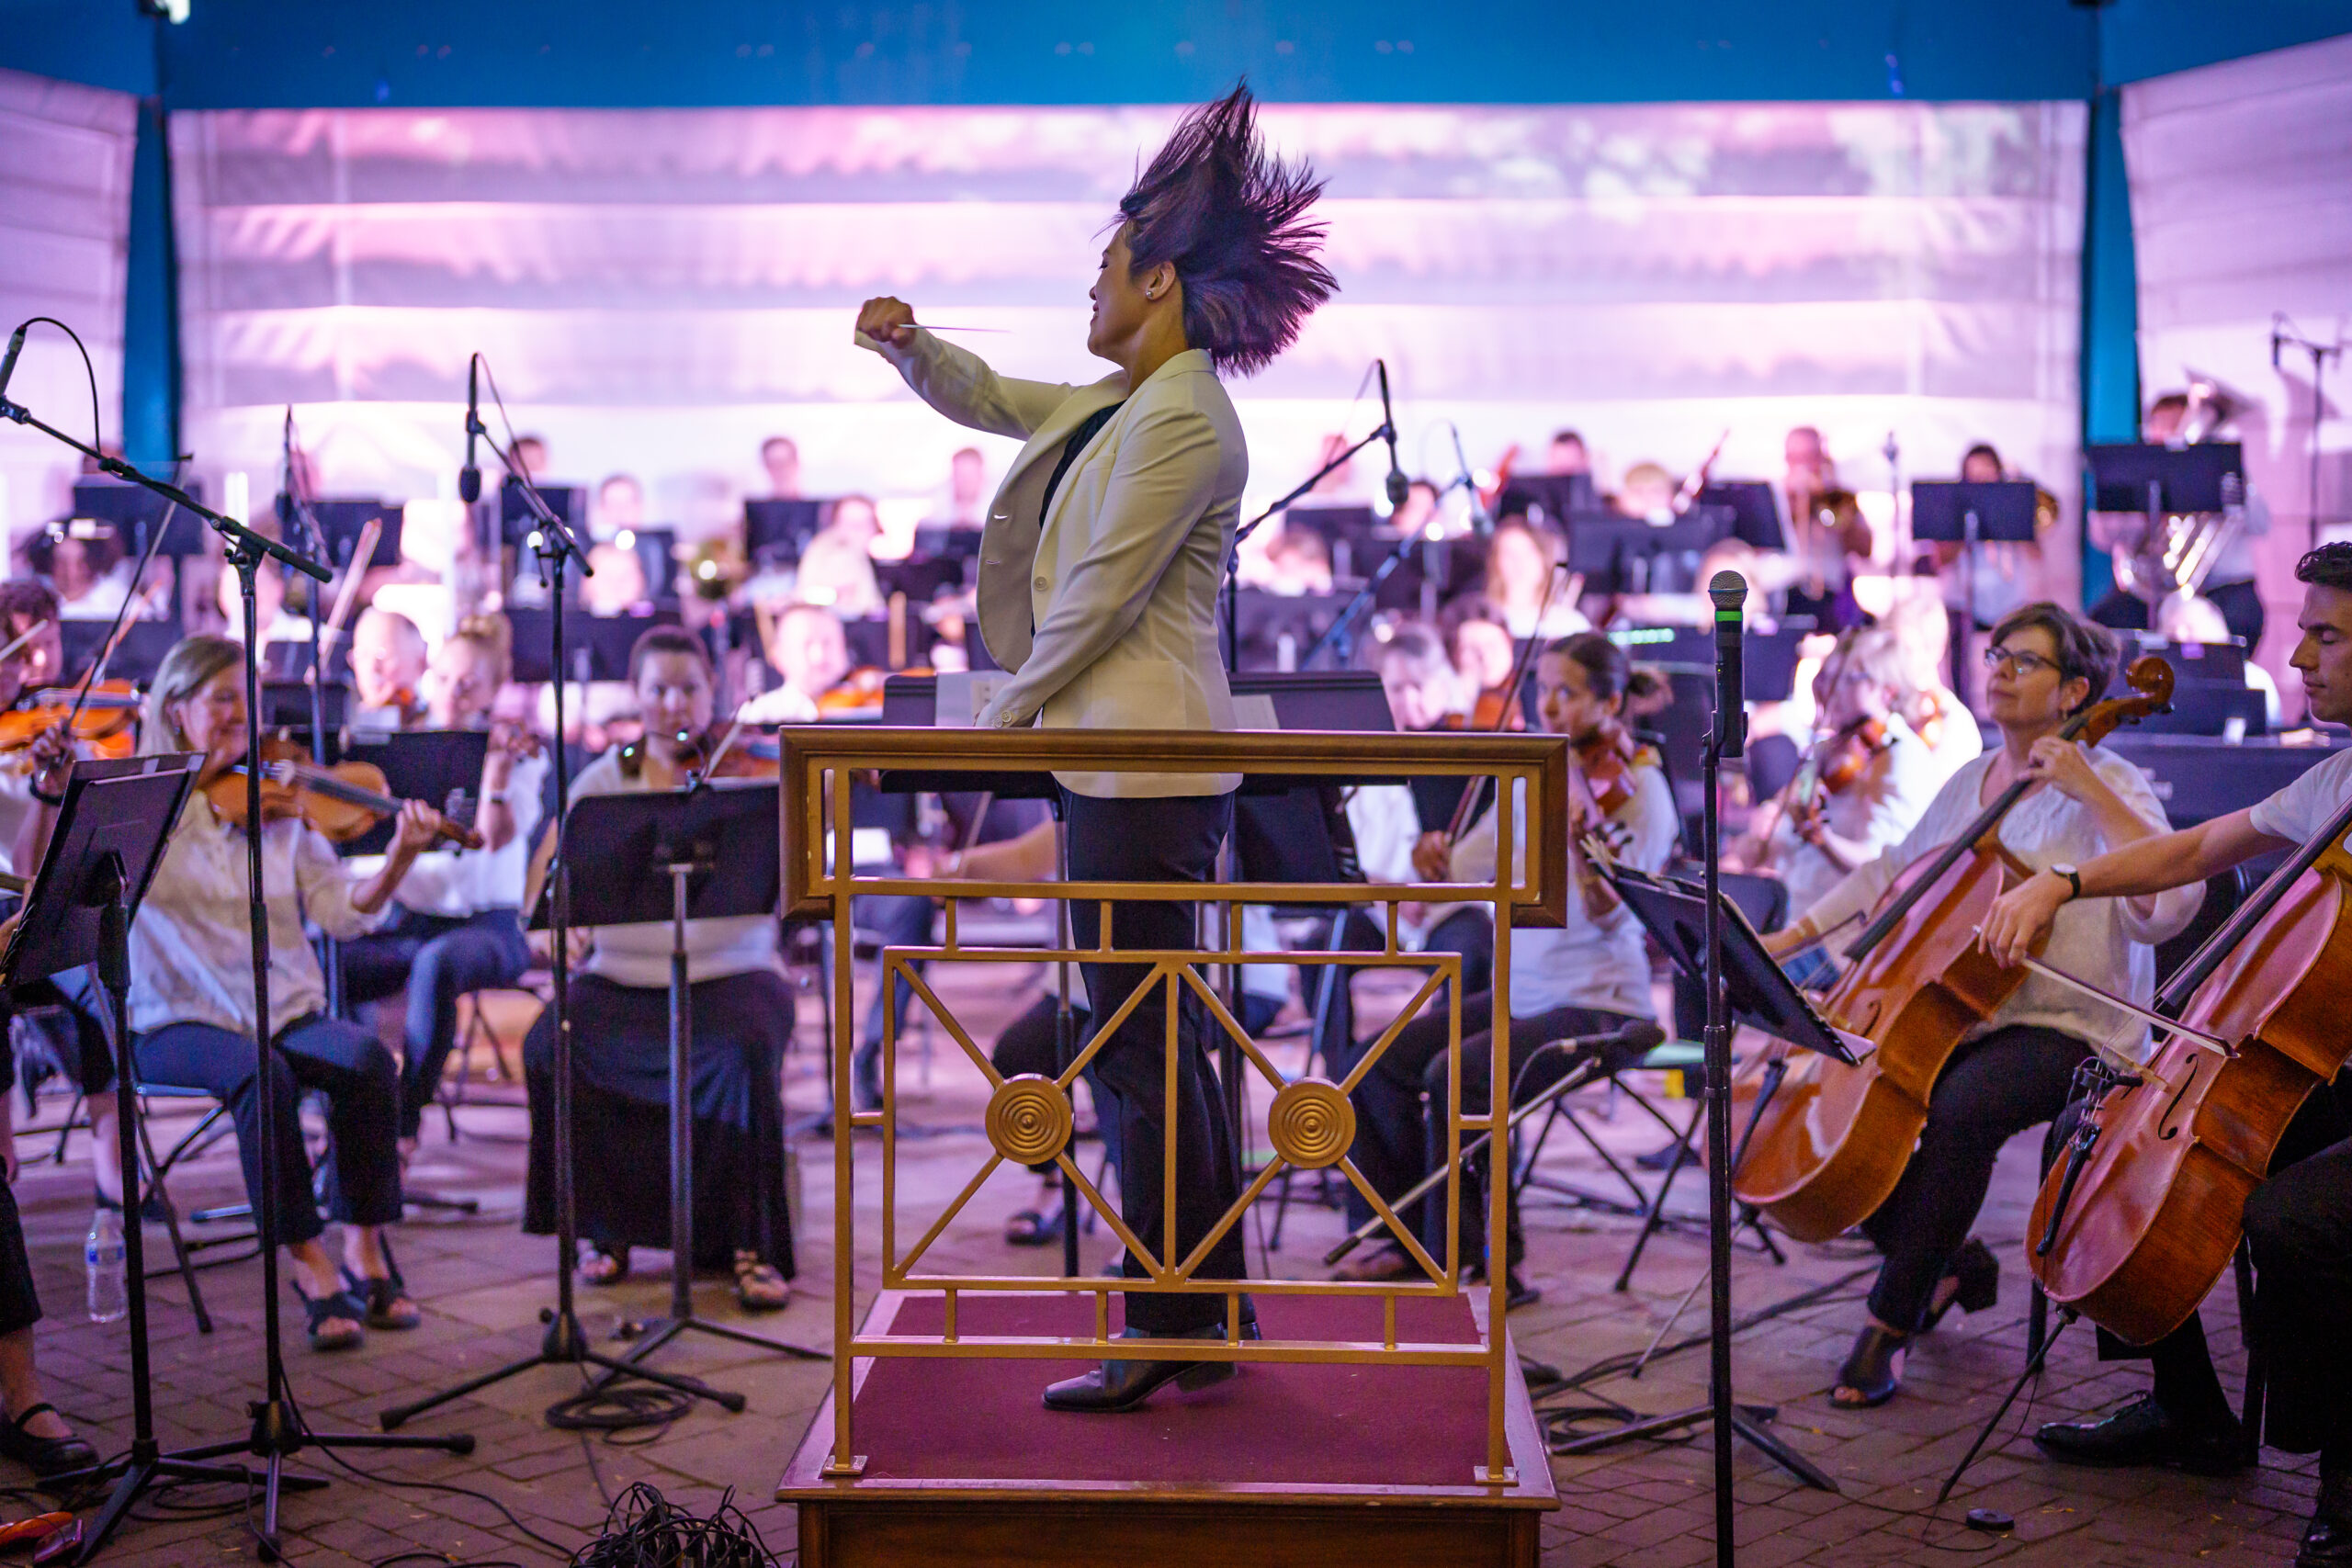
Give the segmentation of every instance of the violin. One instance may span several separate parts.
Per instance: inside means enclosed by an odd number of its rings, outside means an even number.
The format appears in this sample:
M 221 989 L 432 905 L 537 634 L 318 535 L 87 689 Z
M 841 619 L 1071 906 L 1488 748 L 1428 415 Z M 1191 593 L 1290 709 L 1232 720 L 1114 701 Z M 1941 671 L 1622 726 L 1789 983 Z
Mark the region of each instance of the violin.
M 737 740 L 742 728 L 740 719 L 720 730 L 716 726 L 698 736 L 682 728 L 670 737 L 674 762 L 665 762 L 651 753 L 645 737 L 624 744 L 616 760 L 625 778 L 648 782 L 650 787 L 670 787 L 718 779 L 775 779 L 780 777 L 780 750 L 763 746 L 758 739 L 741 745 Z
M 133 725 L 143 699 L 130 681 L 107 681 L 96 684 L 76 706 L 77 692 L 69 688 L 46 688 L 32 694 L 28 705 L 0 713 L 0 753 L 28 748 L 37 738 L 71 719 L 73 739 L 88 744 L 100 758 L 129 757 L 134 749 Z
M 1525 728 L 1525 720 L 1516 695 L 1515 684 L 1482 691 L 1469 714 L 1454 713 L 1446 715 L 1435 728 L 1443 731 L 1485 733 L 1519 732 Z
M 369 763 L 350 761 L 326 768 L 311 761 L 308 749 L 289 739 L 272 736 L 263 740 L 260 787 L 262 816 L 265 823 L 296 817 L 334 842 L 344 843 L 359 838 L 383 818 L 398 814 L 407 802 L 388 794 L 388 782 L 381 770 Z M 247 769 L 241 763 L 201 788 L 219 816 L 241 829 L 248 827 Z M 435 840 L 477 851 L 484 842 L 472 829 L 445 820 Z
M 2342 1021 L 2352 1006 L 2352 862 L 2341 845 L 2352 825 L 2352 802 L 2284 863 L 2173 976 L 2156 999 L 2156 1011 L 2180 1022 L 2146 1065 L 2126 1075 L 2104 1072 L 2096 1098 L 2041 1186 L 2028 1229 L 2030 1267 L 2048 1296 L 2134 1344 L 2152 1344 L 2187 1321 L 2236 1254 L 2247 1196 L 2265 1179 L 2280 1137 L 2306 1098 L 2342 1072 L 2352 1046 Z
M 2021 775 L 1951 841 L 1903 870 L 1846 953 L 1849 966 L 1820 1004 L 1827 1021 L 1874 1047 L 1854 1066 L 1809 1052 L 1792 1063 L 1787 1045 L 1759 1054 L 1741 1068 L 1731 1089 L 1747 1145 L 1733 1172 L 1733 1191 L 1802 1241 L 1826 1240 L 1865 1219 L 1894 1191 L 1925 1124 L 1930 1091 L 1961 1040 L 2012 997 L 2030 973 L 2024 966 L 1999 966 L 1980 947 L 1976 933 L 1996 897 L 2030 874 L 1999 842 L 2000 821 L 2040 780 Z M 2126 674 L 2134 694 L 2095 703 L 2057 731 L 2062 739 L 2093 745 L 2121 725 L 2169 709 L 2174 672 L 2161 658 L 2143 655 Z

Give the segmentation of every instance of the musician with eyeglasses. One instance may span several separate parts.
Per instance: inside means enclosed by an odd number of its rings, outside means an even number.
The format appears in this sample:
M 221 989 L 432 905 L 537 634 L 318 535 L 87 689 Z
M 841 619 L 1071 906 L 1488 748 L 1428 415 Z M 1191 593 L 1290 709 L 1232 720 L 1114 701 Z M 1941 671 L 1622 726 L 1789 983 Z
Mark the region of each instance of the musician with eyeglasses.
M 2284 1453 L 2319 1453 L 2320 1492 L 2296 1562 L 2299 1568 L 2352 1565 L 2352 1337 L 2346 1330 L 2352 1293 L 2352 1075 L 2342 1075 L 2305 1100 L 2280 1136 L 2264 1183 L 2245 1201 L 2244 1224 L 2256 1272 L 2252 1312 L 2262 1363 L 2285 1373 L 2268 1380 L 2263 1438 Z M 2070 878 L 2040 873 L 1996 900 L 1984 923 L 1984 943 L 1995 957 L 2014 962 L 2084 903 L 2107 904 L 2188 888 L 2239 864 L 2308 843 L 2352 800 L 2352 750 L 2338 750 L 2259 804 L 2177 832 L 2142 839 L 2080 864 Z M 2146 1349 L 2154 1375 L 2151 1392 L 2100 1420 L 2045 1425 L 2034 1437 L 2042 1452 L 2063 1462 L 2101 1467 L 2154 1465 L 2207 1474 L 2230 1473 L 2254 1461 L 2256 1434 L 2243 1431 L 2225 1400 L 2197 1315 Z M 2305 554 L 2295 571 L 2306 589 L 2291 664 L 2301 675 L 2312 719 L 2352 723 L 2352 544 L 2332 543 Z M 2103 1356 L 2134 1353 L 2102 1331 Z
M 2095 1055 L 2126 1065 L 2144 1059 L 2152 1046 L 2145 1024 L 2111 1005 L 2041 975 L 2032 975 L 1958 1046 L 1931 1089 L 1925 1129 L 1895 1190 L 1861 1227 L 1885 1256 L 1862 1328 L 1833 1386 L 1832 1402 L 1843 1407 L 1876 1407 L 1897 1393 L 1907 1347 L 1957 1304 L 1973 1313 L 1997 1301 L 1998 1263 L 1969 1233 L 1988 1192 L 1996 1157 L 2010 1137 L 2052 1121 L 2067 1106 L 2077 1067 Z M 1764 939 L 1775 955 L 1793 955 L 1825 939 L 1833 954 L 1907 867 L 1958 836 L 2017 780 L 2038 784 L 2001 818 L 1995 833 L 2008 856 L 2060 878 L 2097 854 L 2162 835 L 2169 825 L 2143 774 L 2118 752 L 2062 739 L 2062 727 L 2106 691 L 2119 657 L 2113 634 L 2055 604 L 2042 602 L 2004 618 L 1985 652 L 1985 703 L 2002 742 L 1953 774 L 1902 842 L 1846 877 L 1787 929 Z M 2046 963 L 2144 1008 L 2155 989 L 2153 947 L 2185 928 L 2199 905 L 2202 891 L 2193 886 L 2137 897 L 2096 899 L 2067 909 L 2052 933 Z

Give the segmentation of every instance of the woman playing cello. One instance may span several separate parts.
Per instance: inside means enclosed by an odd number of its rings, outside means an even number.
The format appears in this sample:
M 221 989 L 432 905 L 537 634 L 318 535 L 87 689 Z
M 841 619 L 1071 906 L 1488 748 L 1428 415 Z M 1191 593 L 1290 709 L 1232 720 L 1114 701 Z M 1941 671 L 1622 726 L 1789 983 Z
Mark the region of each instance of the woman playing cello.
M 2352 1297 L 2352 1100 L 2343 1076 L 2307 1096 L 2287 1122 L 2267 1163 L 2267 1179 L 2244 1201 L 2244 1228 L 2256 1265 L 2255 1316 L 2263 1362 L 2293 1373 L 2270 1379 L 2265 1412 L 2267 1442 L 2288 1453 L 2319 1452 L 2320 1493 L 2296 1562 L 2300 1568 L 2352 1563 L 2352 1338 L 2346 1335 L 2346 1303 Z M 2258 805 L 2175 833 L 2138 841 L 2086 863 L 2071 879 L 2039 874 L 1999 899 L 1984 925 L 1986 944 L 1996 959 L 2021 956 L 2080 898 L 2109 902 L 2188 886 L 2267 853 L 2307 843 L 2333 823 L 2352 798 L 2352 750 L 2338 750 Z M 2043 1427 L 2035 1441 L 2052 1459 L 2098 1466 L 2154 1464 L 2222 1473 L 2250 1462 L 2252 1433 L 2241 1433 L 2223 1396 L 2195 1314 L 2150 1348 L 2154 1392 L 2103 1420 Z M 2352 721 L 2352 545 L 2335 542 L 2304 555 L 2295 575 L 2306 586 L 2293 666 L 2301 675 L 2312 718 L 2331 723 Z
M 1892 1398 L 1899 1383 L 1901 1357 L 1913 1334 L 1933 1325 L 1954 1301 L 1973 1311 L 1992 1304 L 1998 1268 L 1981 1244 L 1962 1245 L 1987 1192 L 1997 1152 L 2012 1135 L 2053 1119 L 2065 1105 L 2076 1066 L 2095 1052 L 2128 1061 L 2146 1053 L 2147 1031 L 2137 1020 L 2052 980 L 2033 976 L 1964 1039 L 1934 1084 L 1919 1143 L 1893 1193 L 1862 1225 L 1885 1256 L 1862 1330 L 1832 1393 L 1838 1404 L 1872 1407 Z M 2058 739 L 2064 722 L 2099 696 L 2116 668 L 2113 636 L 2052 604 L 2020 609 L 1997 627 L 1985 655 L 1987 704 L 2003 744 L 1955 773 L 1903 842 L 1847 877 L 1788 929 L 1765 940 L 1777 955 L 1804 948 L 1871 909 L 1905 867 L 1957 835 L 1981 809 L 2019 778 L 2040 782 L 1997 825 L 2001 849 L 2024 865 L 2068 871 L 2074 862 L 2164 832 L 2165 818 L 2141 773 L 2120 754 Z M 2053 936 L 2047 961 L 2072 975 L 2144 1007 L 2154 991 L 2153 945 L 2181 930 L 2196 911 L 2200 895 L 2188 889 L 2140 899 L 2101 899 L 2071 910 Z

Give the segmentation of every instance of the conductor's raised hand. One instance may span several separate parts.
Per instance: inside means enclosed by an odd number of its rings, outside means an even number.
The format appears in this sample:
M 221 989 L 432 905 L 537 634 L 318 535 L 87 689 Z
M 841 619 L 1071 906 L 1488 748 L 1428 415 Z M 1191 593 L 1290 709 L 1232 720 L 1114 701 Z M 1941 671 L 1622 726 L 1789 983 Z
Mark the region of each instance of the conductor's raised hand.
M 860 309 L 856 325 L 857 332 L 879 343 L 895 347 L 907 347 L 912 344 L 915 326 L 914 311 L 910 306 L 892 297 L 879 297 L 867 299 Z

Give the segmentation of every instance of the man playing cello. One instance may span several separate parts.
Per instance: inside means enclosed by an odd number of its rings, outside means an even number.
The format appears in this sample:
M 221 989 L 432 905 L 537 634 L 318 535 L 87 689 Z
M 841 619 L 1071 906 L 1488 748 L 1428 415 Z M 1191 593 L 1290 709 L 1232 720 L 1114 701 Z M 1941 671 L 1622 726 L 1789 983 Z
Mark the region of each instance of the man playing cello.
M 2266 1183 L 2245 1201 L 2244 1221 L 2257 1275 L 2254 1309 L 2264 1360 L 2295 1373 L 2269 1384 L 2266 1425 L 2269 1444 L 2288 1453 L 2318 1452 L 2321 1486 L 2297 1562 L 2300 1568 L 2352 1563 L 2352 1342 L 2344 1319 L 2352 1289 L 2352 1121 L 2344 1077 L 2305 1101 L 2279 1140 Z M 1984 944 L 1995 958 L 2014 963 L 2031 951 L 2063 905 L 2075 898 L 2130 897 L 2191 885 L 2250 860 L 2309 842 L 2352 796 L 2352 750 L 2338 750 L 2264 802 L 2188 829 L 2123 846 L 2078 867 L 2079 885 L 2045 870 L 1996 901 L 1984 926 Z M 2198 1317 L 2150 1347 L 2154 1391 L 2101 1421 L 2043 1426 L 2035 1441 L 2052 1459 L 2092 1465 L 2160 1464 L 2206 1472 L 2226 1472 L 2250 1461 L 2254 1434 L 2241 1432 L 2222 1395 Z M 2352 544 L 2335 543 L 2306 553 L 2295 573 L 2306 586 L 2293 666 L 2302 676 L 2312 718 L 2335 724 L 2352 720 Z

